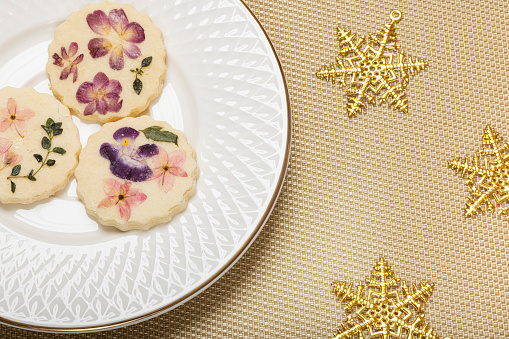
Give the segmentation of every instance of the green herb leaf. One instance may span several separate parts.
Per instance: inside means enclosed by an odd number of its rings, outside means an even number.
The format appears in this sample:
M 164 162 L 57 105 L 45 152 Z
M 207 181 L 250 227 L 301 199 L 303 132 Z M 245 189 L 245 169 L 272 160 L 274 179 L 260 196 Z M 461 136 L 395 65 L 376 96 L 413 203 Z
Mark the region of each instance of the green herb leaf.
M 139 95 L 141 92 L 143 85 L 141 80 L 137 78 L 136 78 L 133 83 L 133 88 L 135 92 Z
M 11 192 L 14 193 L 15 193 L 16 189 L 16 185 L 12 180 L 10 181 L 11 185 Z
M 28 179 L 32 181 L 36 181 L 36 179 L 33 175 L 34 170 L 32 169 L 27 177 Z
M 51 142 L 46 136 L 42 138 L 41 145 L 43 149 L 47 149 L 51 146 Z
M 66 150 L 60 147 L 57 147 L 53 148 L 52 152 L 57 153 L 63 155 L 66 153 Z
M 18 176 L 21 170 L 21 165 L 19 164 L 15 166 L 14 166 L 11 173 L 11 176 Z
M 59 123 L 54 123 L 51 127 L 54 131 L 60 129 L 62 125 L 62 122 L 57 122 Z
M 178 145 L 178 136 L 175 134 L 168 131 L 163 131 L 161 126 L 152 126 L 142 130 L 146 138 L 156 141 L 166 142 L 173 143 L 177 145 Z
M 148 57 L 144 59 L 143 59 L 142 63 L 142 67 L 146 67 L 150 65 L 152 61 L 152 56 Z
M 63 130 L 64 129 L 59 128 L 61 129 L 54 130 L 53 133 L 54 136 L 58 136 L 58 135 L 62 134 Z
M 132 69 L 130 71 L 134 73 L 136 73 L 136 70 Z
M 35 154 L 33 155 L 37 161 L 37 162 L 41 163 L 39 162 L 42 162 L 43 158 L 42 156 L 38 154 Z
M 51 166 L 55 165 L 56 161 L 52 159 L 48 159 L 50 160 L 47 160 L 46 165 L 51 167 Z
M 41 126 L 45 131 L 48 135 L 50 135 L 52 130 L 51 127 L 48 127 L 44 125 L 41 125 Z
M 46 126 L 51 128 L 54 123 L 55 123 L 53 119 L 52 118 L 48 118 L 46 122 Z

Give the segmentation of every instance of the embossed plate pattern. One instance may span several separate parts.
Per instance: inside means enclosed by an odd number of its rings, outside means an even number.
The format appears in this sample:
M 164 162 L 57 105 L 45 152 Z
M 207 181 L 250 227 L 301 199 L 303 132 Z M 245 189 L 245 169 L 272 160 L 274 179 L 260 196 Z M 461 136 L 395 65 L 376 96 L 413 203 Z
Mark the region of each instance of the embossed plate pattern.
M 163 32 L 168 53 L 168 73 L 162 95 L 151 105 L 148 114 L 157 119 L 166 121 L 185 132 L 196 149 L 201 172 L 196 195 L 191 199 L 188 208 L 169 223 L 144 232 L 134 231 L 125 233 L 99 225 L 87 215 L 76 195 L 74 182 L 54 197 L 31 205 L 0 205 L 0 321 L 20 327 L 50 331 L 87 331 L 111 328 L 143 320 L 179 305 L 209 286 L 236 261 L 254 239 L 271 211 L 281 187 L 288 159 L 290 136 L 290 116 L 286 85 L 278 60 L 262 28 L 243 3 L 237 0 L 158 0 L 128 1 L 139 10 L 148 14 Z M 47 49 L 55 28 L 71 13 L 90 1 L 26 1 L 4 0 L 0 14 L 0 86 L 32 87 L 41 92 L 51 93 L 44 66 L 47 59 Z M 74 117 L 83 144 L 101 125 L 82 122 Z

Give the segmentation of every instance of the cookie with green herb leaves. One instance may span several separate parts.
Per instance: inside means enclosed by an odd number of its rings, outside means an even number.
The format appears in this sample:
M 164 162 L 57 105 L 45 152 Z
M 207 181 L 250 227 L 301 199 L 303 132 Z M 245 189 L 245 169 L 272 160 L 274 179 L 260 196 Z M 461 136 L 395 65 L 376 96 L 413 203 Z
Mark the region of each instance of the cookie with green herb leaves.
M 112 123 L 107 123 L 96 133 L 89 138 L 80 156 L 80 161 L 75 173 L 77 184 L 77 195 L 84 202 L 87 212 L 95 217 L 101 224 L 114 226 L 124 231 L 135 229 L 148 229 L 157 224 L 170 221 L 173 216 L 186 208 L 188 200 L 195 192 L 199 170 L 196 160 L 196 154 L 183 132 L 172 128 L 168 123 L 154 120 L 146 116 L 135 118 L 128 118 Z
M 48 50 L 49 55 L 46 68 L 54 95 L 75 114 L 84 119 L 106 122 L 115 121 L 125 117 L 136 116 L 145 110 L 153 99 L 161 92 L 166 71 L 166 52 L 162 33 L 147 15 L 141 13 L 130 5 L 105 2 L 100 4 L 88 4 L 78 11 L 71 14 L 64 23 L 58 26 Z
M 49 197 L 66 186 L 73 174 L 78 162 L 78 156 L 81 150 L 81 146 L 77 127 L 72 120 L 69 110 L 52 96 L 48 94 L 42 94 L 30 88 L 18 88 L 6 87 L 0 90 L 0 203 L 21 203 L 26 204 Z

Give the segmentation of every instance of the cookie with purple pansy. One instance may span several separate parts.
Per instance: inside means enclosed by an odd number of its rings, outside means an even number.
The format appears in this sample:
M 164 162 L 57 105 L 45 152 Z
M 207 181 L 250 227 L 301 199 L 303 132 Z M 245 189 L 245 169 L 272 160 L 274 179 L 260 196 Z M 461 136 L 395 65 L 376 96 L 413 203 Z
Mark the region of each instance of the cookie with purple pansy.
M 100 4 L 88 4 L 80 10 L 69 15 L 66 21 L 57 27 L 53 40 L 48 48 L 48 60 L 46 68 L 54 95 L 75 114 L 84 119 L 106 122 L 115 121 L 125 117 L 136 116 L 145 110 L 148 106 L 161 92 L 166 72 L 166 52 L 161 31 L 156 27 L 148 16 L 139 12 L 132 6 L 125 4 L 115 4 L 108 1 Z
M 134 229 L 147 229 L 157 224 L 169 222 L 174 216 L 185 208 L 189 199 L 196 192 L 196 184 L 199 173 L 195 152 L 182 132 L 171 127 L 168 123 L 154 120 L 147 116 L 136 118 L 128 118 L 115 122 L 106 124 L 96 133 L 90 137 L 80 156 L 78 168 L 75 173 L 78 197 L 82 200 L 88 213 L 96 218 L 101 224 L 114 226 L 124 231 Z

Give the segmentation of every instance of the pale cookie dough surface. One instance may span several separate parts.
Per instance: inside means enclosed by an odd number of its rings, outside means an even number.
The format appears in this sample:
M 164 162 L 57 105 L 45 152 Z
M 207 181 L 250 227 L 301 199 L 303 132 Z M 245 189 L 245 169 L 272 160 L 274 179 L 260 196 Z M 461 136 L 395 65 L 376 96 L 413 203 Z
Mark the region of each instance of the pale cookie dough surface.
M 180 131 L 173 129 L 168 123 L 154 120 L 146 116 L 136 118 L 127 118 L 117 122 L 105 124 L 100 130 L 89 138 L 86 146 L 80 156 L 80 162 L 75 174 L 77 181 L 77 194 L 84 203 L 88 213 L 96 217 L 101 224 L 114 226 L 124 231 L 135 229 L 148 229 L 157 224 L 170 221 L 173 216 L 186 208 L 188 200 L 196 192 L 196 183 L 199 173 L 194 149 L 189 145 L 186 136 Z
M 146 109 L 151 101 L 161 92 L 166 72 L 166 52 L 161 31 L 156 27 L 148 16 L 139 12 L 131 5 L 105 2 L 100 4 L 88 4 L 78 11 L 71 14 L 66 21 L 57 27 L 53 40 L 48 48 L 49 58 L 46 68 L 54 95 L 75 114 L 82 118 L 102 122 L 115 121 L 125 117 L 138 115 Z
M 59 190 L 63 189 L 69 181 L 78 163 L 78 157 L 81 150 L 81 146 L 77 127 L 72 120 L 69 110 L 51 95 L 39 93 L 30 88 L 17 88 L 7 87 L 0 90 L 0 203 L 29 203 L 49 197 Z

